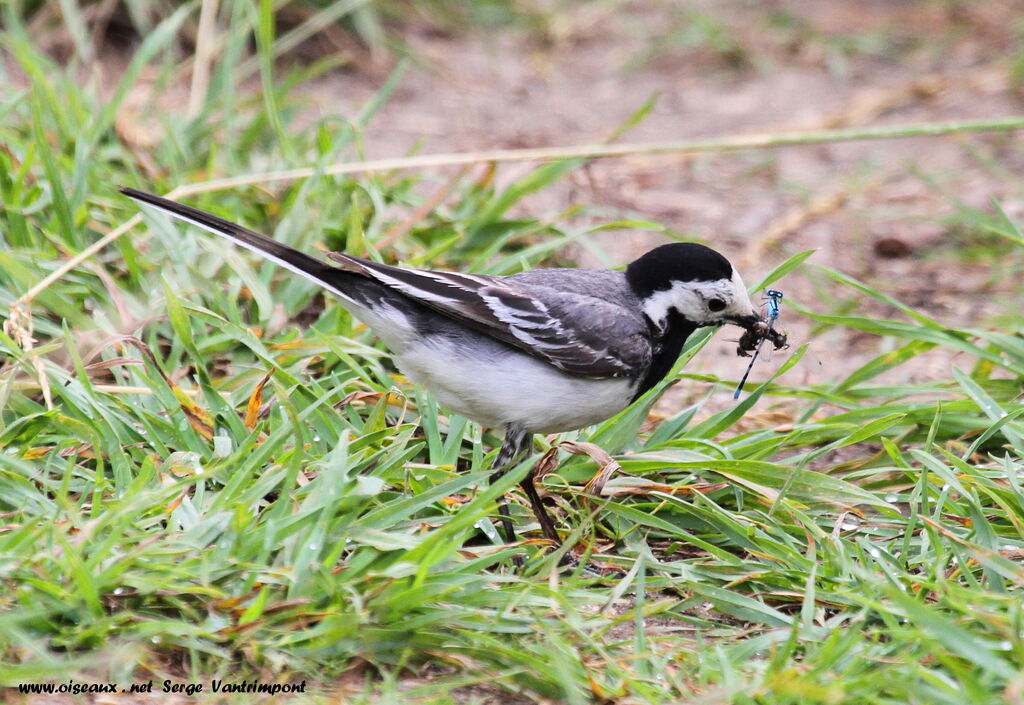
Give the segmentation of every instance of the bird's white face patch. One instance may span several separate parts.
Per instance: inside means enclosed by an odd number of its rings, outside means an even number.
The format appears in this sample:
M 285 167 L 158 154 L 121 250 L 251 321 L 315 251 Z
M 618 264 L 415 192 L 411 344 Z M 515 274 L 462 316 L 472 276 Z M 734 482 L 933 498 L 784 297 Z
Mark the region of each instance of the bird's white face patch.
M 749 316 L 755 312 L 739 273 L 734 271 L 731 279 L 722 279 L 711 281 L 676 281 L 669 289 L 655 292 L 643 301 L 642 308 L 647 317 L 659 327 L 663 327 L 670 311 L 675 310 L 689 321 L 699 326 L 720 325 L 737 316 Z

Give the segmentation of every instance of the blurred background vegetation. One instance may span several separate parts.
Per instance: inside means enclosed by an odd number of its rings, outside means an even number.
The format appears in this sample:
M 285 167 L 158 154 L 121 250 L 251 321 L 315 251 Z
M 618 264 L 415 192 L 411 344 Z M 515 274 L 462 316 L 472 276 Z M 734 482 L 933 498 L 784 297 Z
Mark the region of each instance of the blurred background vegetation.
M 206 683 L 216 678 L 309 683 L 304 702 L 456 702 L 1021 703 L 1024 690 L 1021 591 L 1024 574 L 1022 251 L 1024 150 L 1017 132 L 609 159 L 330 174 L 333 165 L 404 155 L 623 141 L 656 141 L 1021 115 L 1024 72 L 1024 4 L 944 0 L 783 2 L 534 1 L 146 2 L 43 0 L 0 5 L 0 682 L 7 702 L 54 702 L 20 693 L 18 683 Z M 539 265 L 618 266 L 663 239 L 701 239 L 726 253 L 756 288 L 771 281 L 786 292 L 782 321 L 794 348 L 758 365 L 738 405 L 730 393 L 743 367 L 726 332 L 696 338 L 658 395 L 596 428 L 537 441 L 559 463 L 542 483 L 580 569 L 558 571 L 559 554 L 537 542 L 505 547 L 492 526 L 496 497 L 515 486 L 516 473 L 487 486 L 493 434 L 445 411 L 399 376 L 367 331 L 308 283 L 207 237 L 138 211 L 115 192 L 119 183 L 170 193 L 307 250 L 339 250 L 415 266 L 504 274 Z M 619 468 L 596 498 L 586 484 L 607 464 L 559 443 L 588 440 L 613 455 Z M 527 504 L 512 492 L 513 517 L 527 537 L 537 537 Z M 105 239 L 108 244 L 66 272 L 73 257 Z

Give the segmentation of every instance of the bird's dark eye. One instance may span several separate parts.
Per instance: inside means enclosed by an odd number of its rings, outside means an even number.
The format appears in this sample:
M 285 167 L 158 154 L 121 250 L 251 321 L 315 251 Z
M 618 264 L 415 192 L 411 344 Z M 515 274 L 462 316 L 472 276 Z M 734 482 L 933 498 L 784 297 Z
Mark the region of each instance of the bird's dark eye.
M 707 305 L 709 310 L 713 312 L 717 312 L 721 311 L 725 309 L 726 305 L 725 301 L 715 298 L 708 300 Z

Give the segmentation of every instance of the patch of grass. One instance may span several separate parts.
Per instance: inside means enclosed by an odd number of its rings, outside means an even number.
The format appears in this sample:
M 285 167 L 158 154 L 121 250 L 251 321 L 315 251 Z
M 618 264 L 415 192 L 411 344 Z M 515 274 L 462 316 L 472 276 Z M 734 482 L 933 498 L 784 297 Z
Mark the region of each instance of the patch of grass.
M 1019 315 L 1005 330 L 953 329 L 836 271 L 822 270 L 849 294 L 842 315 L 819 314 L 809 302 L 785 302 L 806 316 L 888 338 L 894 347 L 832 385 L 810 388 L 765 382 L 734 406 L 696 421 L 700 401 L 644 433 L 645 402 L 580 435 L 615 455 L 623 470 L 594 498 L 585 486 L 598 470 L 591 459 L 557 450 L 558 468 L 544 479 L 571 541 L 590 551 L 589 562 L 625 570 L 624 579 L 556 569 L 557 557 L 537 547 L 505 548 L 491 524 L 497 497 L 511 490 L 527 465 L 487 486 L 494 438 L 399 379 L 365 329 L 300 279 L 204 236 L 147 216 L 146 223 L 42 293 L 31 306 L 35 345 L 27 352 L 6 332 L 0 336 L 0 683 L 172 681 L 209 683 L 216 678 L 348 685 L 355 701 L 446 702 L 455 691 L 466 697 L 575 703 L 710 699 L 743 703 L 1003 703 L 1020 689 L 1024 516 L 1024 409 L 1019 401 L 1024 361 Z M 298 124 L 299 104 L 288 90 L 303 76 L 274 76 L 274 18 L 228 2 L 240 23 L 212 69 L 215 82 L 195 120 L 152 109 L 162 137 L 144 146 L 126 127 L 137 113 L 128 98 L 160 103 L 138 83 L 143 68 L 172 76 L 187 6 L 154 27 L 116 91 L 106 98 L 36 50 L 16 16 L 7 13 L 5 42 L 28 87 L 5 98 L 0 126 L 3 248 L 0 252 L 0 316 L 29 286 L 136 211 L 113 191 L 121 182 L 160 190 L 219 174 L 333 162 L 359 154 L 359 130 L 386 96 L 382 94 L 355 119 Z M 420 265 L 502 274 L 538 264 L 583 233 L 557 214 L 524 217 L 516 208 L 524 194 L 549 187 L 570 165 L 557 162 L 499 190 L 488 173 L 319 177 L 277 187 L 198 195 L 192 201 L 308 250 L 319 245 Z M 877 383 L 879 376 L 938 346 L 963 353 L 949 378 L 919 385 Z M 788 426 L 739 430 L 751 407 L 771 398 L 795 410 Z M 236 89 L 250 38 L 258 35 L 264 99 Z M 450 191 L 436 209 L 395 238 L 407 214 L 445 183 Z M 988 223 L 1013 249 L 999 257 L 1020 259 L 1019 227 L 1002 216 Z M 898 311 L 892 320 L 857 315 L 868 296 Z M 513 499 L 512 516 L 528 537 L 537 534 L 525 502 Z M 799 254 L 763 280 L 765 286 L 804 262 Z M 709 340 L 693 339 L 672 377 Z M 511 566 L 515 549 L 530 552 L 524 569 Z M 48 409 L 40 389 L 39 364 L 53 398 Z M 779 368 L 803 364 L 799 346 Z

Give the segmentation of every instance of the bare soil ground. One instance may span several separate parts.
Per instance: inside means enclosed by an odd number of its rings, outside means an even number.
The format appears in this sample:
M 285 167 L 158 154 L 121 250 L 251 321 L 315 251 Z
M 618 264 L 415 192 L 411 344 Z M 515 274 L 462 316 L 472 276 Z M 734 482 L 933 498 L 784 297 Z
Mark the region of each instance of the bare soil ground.
M 423 152 L 471 151 L 511 147 L 584 144 L 605 139 L 652 95 L 659 96 L 653 112 L 622 140 L 655 141 L 816 128 L 897 124 L 1010 115 L 1024 108 L 1024 96 L 1012 60 L 1023 2 L 940 3 L 831 0 L 817 3 L 736 3 L 708 0 L 684 16 L 666 4 L 638 2 L 612 12 L 583 7 L 562 13 L 550 41 L 541 45 L 512 30 L 471 38 L 415 32 L 408 40 L 421 62 L 370 126 L 365 151 L 372 158 L 404 154 L 418 143 Z M 995 197 L 1012 217 L 1024 216 L 1018 181 L 1024 164 L 1019 135 L 923 138 L 798 147 L 694 157 L 636 157 L 598 161 L 527 203 L 536 212 L 556 212 L 573 203 L 586 203 L 599 221 L 623 213 L 655 220 L 722 250 L 752 282 L 793 253 L 816 248 L 812 261 L 851 274 L 951 325 L 980 324 L 1017 305 L 1017 280 L 965 255 L 976 236 L 955 222 L 958 207 L 990 211 Z M 779 381 L 790 384 L 810 384 L 840 378 L 882 351 L 879 340 L 850 330 L 832 330 L 808 340 L 812 322 L 788 309 L 783 324 L 794 343 L 811 342 L 807 357 Z M 817 311 L 833 312 L 840 298 L 852 297 L 806 269 L 778 283 L 790 300 Z M 325 110 L 366 101 L 379 83 L 362 74 L 338 74 L 317 87 Z M 723 334 L 692 363 L 691 370 L 737 379 L 745 366 Z M 594 236 L 617 263 L 624 263 L 664 238 L 650 232 L 617 232 Z M 949 373 L 950 355 L 936 350 L 889 374 L 889 381 L 918 381 Z M 670 42 L 702 17 L 712 19 L 729 40 L 717 49 L 711 39 Z M 703 383 L 682 383 L 663 405 L 672 407 L 705 391 Z M 869 300 L 859 300 L 856 315 L 886 316 L 894 313 Z M 577 254 L 585 265 L 604 265 L 582 247 Z M 503 167 L 503 178 L 512 179 L 529 166 Z M 769 374 L 763 364 L 751 381 Z

